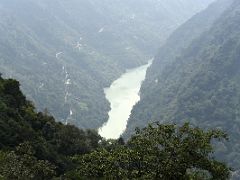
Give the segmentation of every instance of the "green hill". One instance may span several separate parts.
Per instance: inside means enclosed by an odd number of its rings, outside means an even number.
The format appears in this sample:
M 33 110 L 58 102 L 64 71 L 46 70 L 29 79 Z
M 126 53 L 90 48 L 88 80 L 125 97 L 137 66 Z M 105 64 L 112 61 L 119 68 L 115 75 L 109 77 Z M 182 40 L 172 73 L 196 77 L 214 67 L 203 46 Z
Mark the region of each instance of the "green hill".
M 138 130 L 131 140 L 126 143 L 122 139 L 105 141 L 94 130 L 88 130 L 84 131 L 72 126 L 55 122 L 53 118 L 46 113 L 36 112 L 33 105 L 27 100 L 20 90 L 18 81 L 11 79 L 2 79 L 0 76 L 0 180 L 22 179 L 30 180 L 67 179 L 71 180 L 80 179 L 140 179 L 157 179 L 161 178 L 168 179 L 186 179 L 207 177 L 226 179 L 229 177 L 230 169 L 223 163 L 216 160 L 212 156 L 213 148 L 211 143 L 213 139 L 222 140 L 226 139 L 226 134 L 216 130 L 205 131 L 198 128 L 193 128 L 186 124 L 182 127 L 178 127 L 174 125 L 159 125 L 161 124 L 150 125 L 146 128 L 142 130 Z
M 10 77 L 18 79 L 21 82 L 23 91 L 36 105 L 39 110 L 43 110 L 45 108 L 59 120 L 65 123 L 72 123 L 80 127 L 87 128 L 96 128 L 101 126 L 107 119 L 107 113 L 110 107 L 104 96 L 103 88 L 108 86 L 127 69 L 141 65 L 145 63 L 151 58 L 158 47 L 173 30 L 180 24 L 197 12 L 204 8 L 210 2 L 207 0 L 188 0 L 184 2 L 168 1 L 160 1 L 155 0 L 149 1 L 138 0 L 126 1 L 119 0 L 112 2 L 105 0 L 101 1 L 95 0 L 88 1 L 82 0 L 72 0 L 68 1 L 60 0 L 10 0 L 1 0 L 0 5 L 0 72 L 2 72 L 4 77 Z
M 142 88 L 141 101 L 134 107 L 129 123 L 127 133 L 133 132 L 135 126 L 143 127 L 143 125 L 153 121 L 159 121 L 162 123 L 167 123 L 171 122 L 181 124 L 186 121 L 203 128 L 218 128 L 226 131 L 229 135 L 230 141 L 217 147 L 218 151 L 215 155 L 221 158 L 234 168 L 236 178 L 240 168 L 239 133 L 240 123 L 239 119 L 240 93 L 240 73 L 239 69 L 240 27 L 240 5 L 239 1 L 234 1 L 232 5 L 228 6 L 232 1 L 218 1 L 205 11 L 195 16 L 181 27 L 171 36 L 167 42 L 160 50 L 152 66 L 148 72 L 147 79 Z M 227 9 L 223 12 L 226 7 Z
M 8 179 L 29 179 L 33 173 L 35 178 L 36 179 L 48 179 L 53 176 L 62 174 L 72 167 L 73 163 L 71 162 L 70 157 L 77 154 L 78 155 L 88 153 L 98 147 L 98 143 L 101 138 L 94 130 L 88 130 L 84 131 L 77 128 L 76 127 L 55 122 L 54 118 L 50 116 L 45 112 L 37 112 L 31 102 L 26 100 L 25 96 L 22 93 L 19 88 L 19 82 L 12 79 L 5 80 L 0 77 L 0 176 L 7 173 Z

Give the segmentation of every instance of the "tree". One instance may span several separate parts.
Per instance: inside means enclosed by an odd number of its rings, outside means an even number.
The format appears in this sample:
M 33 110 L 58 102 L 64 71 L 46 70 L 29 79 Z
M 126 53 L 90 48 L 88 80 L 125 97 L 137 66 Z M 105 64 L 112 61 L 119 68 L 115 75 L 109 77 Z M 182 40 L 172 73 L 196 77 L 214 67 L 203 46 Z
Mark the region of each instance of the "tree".
M 38 180 L 43 179 L 51 179 L 54 177 L 55 173 L 55 168 L 52 164 L 47 161 L 41 160 L 37 160 L 34 156 L 34 151 L 30 145 L 30 144 L 26 142 L 27 143 L 20 144 L 17 148 L 15 152 L 14 151 L 8 152 L 0 152 L 0 178 L 7 179 L 34 179 Z
M 212 140 L 222 140 L 227 139 L 226 134 L 218 130 L 211 130 L 205 131 L 199 128 L 194 128 L 187 124 L 179 127 L 175 125 L 163 125 L 156 123 L 148 126 L 148 127 L 141 130 L 137 130 L 135 135 L 130 139 L 126 145 L 120 145 L 116 143 L 116 148 L 107 149 L 103 148 L 86 155 L 75 157 L 79 163 L 79 167 L 76 172 L 81 176 L 89 178 L 97 178 L 101 177 L 105 178 L 134 179 L 134 178 L 141 179 L 204 179 L 228 179 L 230 173 L 230 169 L 225 164 L 214 159 L 213 155 L 214 151 L 212 144 Z
M 75 168 L 75 164 L 72 163 L 71 156 L 78 155 L 91 152 L 99 146 L 98 142 L 102 139 L 95 130 L 83 130 L 71 125 L 65 125 L 59 122 L 56 122 L 54 118 L 47 113 L 37 111 L 33 104 L 25 98 L 20 89 L 18 81 L 11 79 L 0 79 L 0 179 L 4 178 L 11 179 L 17 179 L 17 177 L 23 177 L 19 179 L 31 179 L 31 177 L 37 178 L 48 179 L 54 176 L 58 177 Z

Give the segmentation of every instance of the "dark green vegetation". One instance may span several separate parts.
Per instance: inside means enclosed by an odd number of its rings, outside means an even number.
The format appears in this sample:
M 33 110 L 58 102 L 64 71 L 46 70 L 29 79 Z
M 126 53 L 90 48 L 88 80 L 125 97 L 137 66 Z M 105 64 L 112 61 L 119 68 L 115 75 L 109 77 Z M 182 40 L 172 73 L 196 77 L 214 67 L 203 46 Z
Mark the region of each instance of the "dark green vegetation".
M 192 124 L 205 128 L 219 128 L 227 132 L 230 138 L 230 142 L 217 145 L 217 151 L 216 156 L 229 163 L 230 166 L 234 168 L 236 177 L 240 167 L 240 144 L 239 140 L 240 134 L 240 115 L 239 111 L 240 105 L 240 15 L 240 1 L 236 0 L 229 6 L 232 1 L 224 0 L 220 0 L 207 10 L 199 14 L 194 17 L 175 32 L 161 49 L 147 75 L 147 79 L 143 86 L 141 95 L 142 100 L 134 109 L 128 125 L 128 133 L 131 133 L 136 126 L 142 127 L 149 122 L 159 120 L 163 123 L 173 122 L 177 124 L 181 124 L 187 120 Z M 228 9 L 223 12 L 224 8 Z
M 6 180 L 21 179 L 28 180 L 32 179 L 36 180 L 49 179 L 89 179 L 93 178 L 122 179 L 201 179 L 228 179 L 231 170 L 224 164 L 214 159 L 212 155 L 213 151 L 212 140 L 223 140 L 227 138 L 223 131 L 215 130 L 204 131 L 198 128 L 193 128 L 186 124 L 182 126 L 153 124 L 142 130 L 137 130 L 135 135 L 126 143 L 121 139 L 114 141 L 104 141 L 96 132 L 89 130 L 82 131 L 76 127 L 55 122 L 53 118 L 45 113 L 36 112 L 33 105 L 26 99 L 19 89 L 19 83 L 15 80 L 11 79 L 5 80 L 0 77 L 0 179 Z
M 212 156 L 213 149 L 211 143 L 212 139 L 221 139 L 226 137 L 226 135 L 220 131 L 209 131 L 205 132 L 198 128 L 191 128 L 188 123 L 181 127 L 177 127 L 173 125 L 164 125 L 156 124 L 154 125 L 150 125 L 146 128 L 142 130 L 137 130 L 135 135 L 130 139 L 126 145 L 119 143 L 119 141 L 115 142 L 104 148 L 99 148 L 98 150 L 83 156 L 78 156 L 73 159 L 79 163 L 79 167 L 75 171 L 75 177 L 97 178 L 114 179 L 164 179 L 168 180 L 199 179 L 228 179 L 230 170 L 226 165 L 215 160 Z
M 101 138 L 95 131 L 89 130 L 84 131 L 69 125 L 66 126 L 60 123 L 55 123 L 54 118 L 44 113 L 36 113 L 33 105 L 28 101 L 26 99 L 19 89 L 19 83 L 15 80 L 10 79 L 6 80 L 0 78 L 0 151 L 0 174 L 4 176 L 8 179 L 47 179 L 56 175 L 62 174 L 72 168 L 73 164 L 69 157 L 78 154 L 78 155 L 90 152 L 92 150 L 98 147 L 98 142 Z
M 119 0 L 112 2 L 108 0 L 50 0 L 0 0 L 0 70 L 5 77 L 12 77 L 17 79 L 21 82 L 24 93 L 36 104 L 37 108 L 41 110 L 47 108 L 52 115 L 58 120 L 63 122 L 67 121 L 83 128 L 99 128 L 107 118 L 107 113 L 109 106 L 104 96 L 103 87 L 109 86 L 113 80 L 120 76 L 127 68 L 135 67 L 144 63 L 153 55 L 161 42 L 180 24 L 196 12 L 205 7 L 209 2 L 209 0 L 188 0 L 181 2 L 174 0 L 161 1 L 153 0 L 149 1 L 141 0 Z

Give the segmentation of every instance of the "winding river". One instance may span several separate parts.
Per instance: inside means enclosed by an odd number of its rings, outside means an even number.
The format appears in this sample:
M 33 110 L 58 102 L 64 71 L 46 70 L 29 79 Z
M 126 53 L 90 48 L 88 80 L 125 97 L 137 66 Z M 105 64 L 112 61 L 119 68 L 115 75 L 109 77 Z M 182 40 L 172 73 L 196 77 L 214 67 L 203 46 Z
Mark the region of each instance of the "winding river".
M 133 107 L 140 99 L 139 92 L 141 87 L 142 81 L 145 79 L 147 68 L 151 65 L 152 61 L 151 59 L 148 64 L 132 69 L 129 70 L 125 73 L 118 79 L 112 83 L 110 87 L 104 89 L 105 94 L 106 98 L 110 103 L 111 109 L 108 114 L 109 116 L 107 123 L 102 126 L 99 130 L 99 134 L 103 137 L 107 139 L 115 139 L 119 138 L 126 128 L 127 124 L 127 122 L 131 113 L 131 111 Z

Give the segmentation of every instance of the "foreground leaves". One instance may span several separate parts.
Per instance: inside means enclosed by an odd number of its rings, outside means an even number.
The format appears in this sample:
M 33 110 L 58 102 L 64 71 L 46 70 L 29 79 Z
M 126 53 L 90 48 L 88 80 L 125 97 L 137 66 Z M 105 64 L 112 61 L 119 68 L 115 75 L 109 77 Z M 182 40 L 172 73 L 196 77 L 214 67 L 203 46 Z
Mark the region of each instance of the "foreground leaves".
M 126 145 L 112 144 L 110 148 L 102 148 L 89 154 L 82 156 L 78 156 L 74 158 L 79 164 L 79 166 L 75 173 L 80 177 L 92 178 L 123 179 L 203 179 L 228 179 L 230 170 L 225 164 L 214 159 L 212 141 L 215 140 L 222 140 L 227 138 L 226 134 L 217 130 L 213 130 L 205 131 L 199 128 L 193 128 L 188 124 L 178 127 L 174 125 L 169 125 L 153 124 L 142 130 L 137 130 L 136 133 L 129 141 Z

